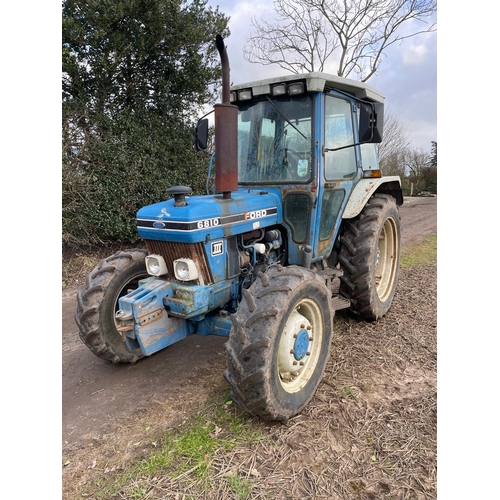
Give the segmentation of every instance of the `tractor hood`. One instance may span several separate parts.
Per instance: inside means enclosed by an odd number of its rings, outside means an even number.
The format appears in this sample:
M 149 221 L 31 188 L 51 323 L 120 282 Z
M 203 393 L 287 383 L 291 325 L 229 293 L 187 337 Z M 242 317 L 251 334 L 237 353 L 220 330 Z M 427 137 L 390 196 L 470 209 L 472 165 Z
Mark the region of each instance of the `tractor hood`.
M 282 222 L 282 211 L 279 194 L 279 190 L 274 194 L 274 189 L 264 190 L 241 189 L 233 193 L 232 198 L 226 199 L 219 196 L 200 196 L 186 197 L 186 206 L 174 206 L 174 198 L 141 208 L 137 214 L 137 226 L 140 236 L 146 240 L 156 240 L 189 243 L 204 242 L 208 239 L 213 239 L 231 236 L 270 226 Z

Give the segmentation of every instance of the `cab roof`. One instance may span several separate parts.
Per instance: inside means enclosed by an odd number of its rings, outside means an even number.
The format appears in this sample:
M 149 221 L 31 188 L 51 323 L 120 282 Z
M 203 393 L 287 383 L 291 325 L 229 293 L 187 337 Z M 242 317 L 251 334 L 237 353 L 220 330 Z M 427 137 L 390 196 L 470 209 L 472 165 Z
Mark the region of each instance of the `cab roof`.
M 327 73 L 311 72 L 312 73 L 294 74 L 261 80 L 231 86 L 231 91 L 235 91 L 252 88 L 252 96 L 271 94 L 271 87 L 276 84 L 283 83 L 289 83 L 306 80 L 306 90 L 309 92 L 322 92 L 328 89 L 336 89 L 353 94 L 357 98 L 383 103 L 385 98 L 380 92 L 364 83 L 354 80 Z

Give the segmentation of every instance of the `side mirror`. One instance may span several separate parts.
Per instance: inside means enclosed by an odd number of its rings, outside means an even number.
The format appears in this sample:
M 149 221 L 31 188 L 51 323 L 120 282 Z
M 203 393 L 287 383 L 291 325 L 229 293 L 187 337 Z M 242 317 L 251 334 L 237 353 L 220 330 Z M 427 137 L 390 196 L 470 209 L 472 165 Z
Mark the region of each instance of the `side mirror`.
M 360 103 L 359 137 L 359 143 L 381 143 L 383 135 L 384 108 L 384 104 L 376 102 L 374 103 L 364 101 Z
M 196 127 L 195 147 L 197 151 L 204 150 L 207 148 L 208 140 L 208 119 L 205 118 L 199 121 Z

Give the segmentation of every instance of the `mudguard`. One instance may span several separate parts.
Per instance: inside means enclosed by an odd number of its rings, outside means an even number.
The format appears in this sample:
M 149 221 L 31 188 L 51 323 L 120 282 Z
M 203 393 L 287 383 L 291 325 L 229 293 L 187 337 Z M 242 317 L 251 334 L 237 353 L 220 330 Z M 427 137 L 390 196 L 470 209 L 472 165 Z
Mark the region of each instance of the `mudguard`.
M 403 196 L 401 186 L 401 181 L 399 176 L 386 176 L 388 177 L 377 178 L 361 179 L 352 191 L 349 199 L 342 216 L 343 219 L 350 219 L 356 217 L 361 211 L 367 202 L 375 192 L 383 193 L 392 195 L 396 200 L 398 206 L 403 204 Z

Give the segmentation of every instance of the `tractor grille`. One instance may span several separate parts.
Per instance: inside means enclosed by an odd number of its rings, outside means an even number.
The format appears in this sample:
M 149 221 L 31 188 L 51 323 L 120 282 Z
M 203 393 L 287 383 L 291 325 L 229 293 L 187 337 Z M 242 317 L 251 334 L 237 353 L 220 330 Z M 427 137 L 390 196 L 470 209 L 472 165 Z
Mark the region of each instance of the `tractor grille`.
M 191 244 L 170 242 L 151 240 L 144 240 L 149 253 L 160 255 L 164 258 L 168 269 L 172 274 L 170 278 L 175 279 L 173 272 L 173 262 L 178 259 L 183 258 L 188 258 L 194 261 L 199 271 L 205 285 L 213 284 L 213 280 L 206 256 L 203 243 L 195 243 Z

